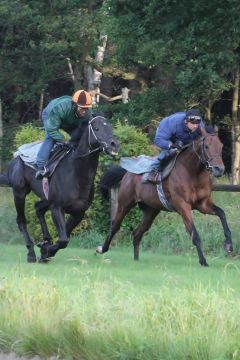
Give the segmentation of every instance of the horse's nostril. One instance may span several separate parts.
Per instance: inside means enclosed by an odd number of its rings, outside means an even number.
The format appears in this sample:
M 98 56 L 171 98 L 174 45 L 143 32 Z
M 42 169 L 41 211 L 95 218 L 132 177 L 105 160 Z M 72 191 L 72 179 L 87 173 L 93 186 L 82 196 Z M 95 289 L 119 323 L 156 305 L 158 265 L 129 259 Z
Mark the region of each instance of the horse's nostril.
M 117 142 L 113 141 L 111 141 L 111 147 L 116 148 L 116 150 L 119 146 Z

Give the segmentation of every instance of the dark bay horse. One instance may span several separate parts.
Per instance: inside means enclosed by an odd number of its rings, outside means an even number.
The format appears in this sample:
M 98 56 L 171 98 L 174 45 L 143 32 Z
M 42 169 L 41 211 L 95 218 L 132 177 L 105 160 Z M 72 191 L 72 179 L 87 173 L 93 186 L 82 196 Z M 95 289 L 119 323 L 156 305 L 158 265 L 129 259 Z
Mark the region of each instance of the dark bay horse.
M 10 162 L 7 173 L 0 175 L 0 184 L 12 187 L 17 215 L 17 224 L 24 237 L 28 251 L 27 258 L 28 262 L 36 262 L 36 255 L 34 249 L 34 245 L 28 233 L 25 212 L 25 198 L 32 190 L 41 200 L 36 203 L 36 212 L 42 229 L 44 242 L 41 246 L 41 260 L 44 261 L 54 256 L 59 249 L 65 248 L 68 244 L 70 235 L 73 229 L 79 224 L 90 205 L 93 199 L 94 193 L 94 179 L 96 174 L 100 152 L 103 151 L 111 155 L 117 154 L 119 145 L 117 141 L 113 136 L 112 128 L 103 116 L 96 116 L 90 120 L 80 140 L 77 144 L 76 149 L 68 154 L 59 164 L 49 181 L 49 195 L 47 200 L 44 194 L 41 181 L 35 179 L 35 170 L 27 165 L 18 157 Z M 44 216 L 49 208 L 51 211 L 53 220 L 57 230 L 59 239 L 55 244 L 52 244 L 51 239 Z M 64 213 L 71 215 L 65 224 Z
M 222 145 L 216 132 L 208 133 L 205 129 L 201 129 L 202 135 L 200 139 L 196 140 L 183 151 L 179 154 L 174 167 L 170 175 L 163 182 L 163 188 L 167 199 L 178 214 L 180 214 L 187 230 L 191 237 L 193 243 L 197 249 L 200 264 L 203 266 L 208 266 L 201 247 L 201 241 L 193 221 L 192 210 L 196 209 L 205 214 L 215 215 L 219 217 L 223 227 L 225 238 L 224 247 L 227 252 L 232 252 L 232 244 L 231 233 L 227 223 L 224 211 L 213 203 L 211 196 L 212 184 L 211 177 L 209 171 L 210 169 L 216 177 L 223 175 L 224 169 L 224 165 L 222 159 Z M 96 251 L 99 253 L 107 252 L 113 237 L 120 227 L 122 221 L 131 208 L 138 204 L 143 214 L 142 221 L 133 232 L 134 259 L 139 260 L 139 245 L 143 235 L 151 226 L 158 213 L 162 210 L 166 210 L 160 202 L 157 191 L 156 186 L 150 183 L 144 184 L 141 183 L 141 176 L 128 172 L 120 167 L 115 167 L 106 172 L 101 179 L 101 186 L 105 190 L 114 186 L 121 180 L 118 196 L 117 208 L 112 220 L 108 237 L 103 245 L 98 247 Z

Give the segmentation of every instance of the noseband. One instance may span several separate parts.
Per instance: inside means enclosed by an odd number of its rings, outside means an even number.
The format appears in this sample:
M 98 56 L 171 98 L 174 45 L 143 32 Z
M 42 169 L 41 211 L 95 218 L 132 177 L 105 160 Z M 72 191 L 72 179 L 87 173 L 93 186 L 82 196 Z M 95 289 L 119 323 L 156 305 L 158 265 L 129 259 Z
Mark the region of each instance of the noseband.
M 197 148 L 196 147 L 196 143 L 194 140 L 192 143 L 193 150 L 196 155 L 200 161 L 205 167 L 208 171 L 211 171 L 213 167 L 213 165 L 211 165 L 212 161 L 220 157 L 221 157 L 221 151 L 219 154 L 209 155 L 205 146 L 205 141 L 208 137 L 213 136 L 217 136 L 214 134 L 209 134 L 203 137 L 199 140 L 200 144 L 200 155 Z

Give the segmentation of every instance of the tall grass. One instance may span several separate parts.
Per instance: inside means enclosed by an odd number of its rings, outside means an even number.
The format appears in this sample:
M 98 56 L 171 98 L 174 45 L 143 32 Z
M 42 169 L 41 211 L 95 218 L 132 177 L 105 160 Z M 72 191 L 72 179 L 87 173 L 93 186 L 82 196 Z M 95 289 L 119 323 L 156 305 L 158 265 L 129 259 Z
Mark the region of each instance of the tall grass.
M 199 267 L 195 249 L 191 243 L 178 214 L 162 213 L 142 241 L 143 248 L 150 249 L 155 253 L 143 251 L 137 264 L 132 261 L 132 249 L 121 250 L 119 246 L 103 257 L 94 257 L 93 250 L 83 250 L 79 247 L 93 248 L 103 241 L 102 235 L 92 231 L 81 237 L 74 237 L 71 247 L 58 253 L 55 260 L 46 266 L 25 264 L 26 251 L 24 246 L 9 245 L 1 245 L 0 260 L 0 350 L 8 352 L 12 350 L 24 356 L 39 355 L 42 359 L 55 355 L 62 359 L 101 360 L 148 360 L 152 359 L 165 360 L 213 360 L 240 359 L 240 328 L 238 317 L 240 306 L 239 265 L 237 259 L 224 259 L 221 251 L 224 238 L 220 222 L 216 217 L 202 215 L 194 211 L 195 224 L 202 238 L 203 248 L 208 254 L 209 270 Z M 0 188 L 0 242 L 8 244 L 24 243 L 15 221 L 16 216 L 10 190 Z M 232 231 L 235 250 L 239 251 L 239 194 L 215 193 L 216 203 L 224 209 Z M 119 244 L 130 244 L 130 236 L 122 231 L 117 238 Z M 169 256 L 165 258 L 161 254 L 179 254 L 173 257 Z M 212 259 L 209 254 L 218 254 Z M 180 253 L 186 254 L 183 258 Z
M 90 272 L 84 275 L 84 279 L 79 279 L 79 286 L 72 291 L 69 287 L 61 287 L 46 280 L 40 280 L 35 276 L 28 276 L 18 268 L 17 272 L 18 276 L 14 273 L 6 280 L 1 283 L 0 296 L 0 349 L 5 351 L 14 350 L 19 354 L 27 356 L 38 355 L 44 358 L 56 355 L 64 359 L 120 359 L 144 360 L 161 359 L 195 359 L 240 359 L 240 345 L 239 341 L 240 331 L 238 316 L 240 309 L 240 301 L 235 297 L 233 289 L 220 287 L 214 291 L 210 285 L 206 287 L 200 281 L 193 287 L 184 289 L 176 286 L 171 288 L 170 284 L 163 286 L 153 293 L 138 294 L 135 287 L 129 283 L 112 278 L 110 282 L 99 282 L 98 274 Z

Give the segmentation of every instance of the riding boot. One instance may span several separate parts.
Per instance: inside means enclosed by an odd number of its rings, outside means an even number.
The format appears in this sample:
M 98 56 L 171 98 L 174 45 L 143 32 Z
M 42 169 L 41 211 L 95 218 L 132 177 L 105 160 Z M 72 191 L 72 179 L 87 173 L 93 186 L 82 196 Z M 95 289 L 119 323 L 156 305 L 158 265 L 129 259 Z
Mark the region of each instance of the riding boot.
M 36 171 L 35 178 L 38 180 L 42 180 L 44 176 L 45 177 L 49 176 L 48 175 L 48 172 L 46 168 L 41 168 L 43 169 L 39 169 Z
M 160 171 L 156 169 L 154 169 L 152 170 L 148 173 L 143 174 L 142 179 L 142 183 L 144 184 L 150 182 L 154 184 L 158 184 L 161 182 L 158 180 Z
M 154 169 L 150 172 L 146 174 L 148 175 L 146 180 L 148 181 L 146 182 L 150 182 L 154 184 L 159 184 L 160 182 L 158 178 L 159 178 L 159 174 L 160 172 L 158 170 Z

